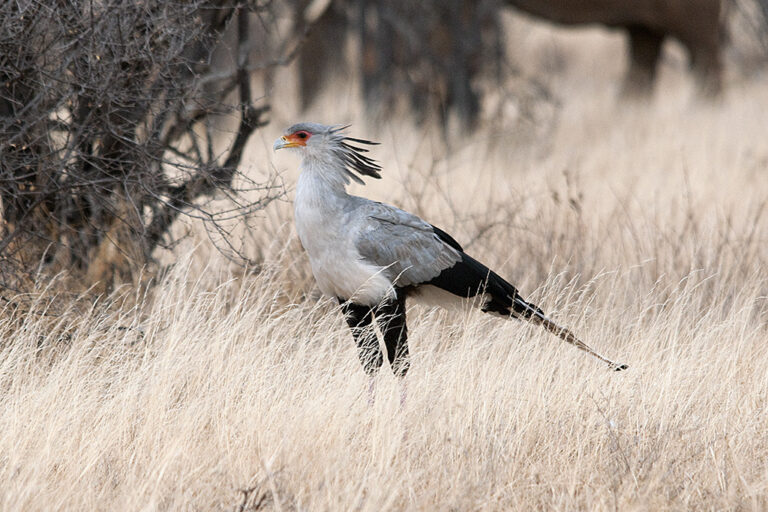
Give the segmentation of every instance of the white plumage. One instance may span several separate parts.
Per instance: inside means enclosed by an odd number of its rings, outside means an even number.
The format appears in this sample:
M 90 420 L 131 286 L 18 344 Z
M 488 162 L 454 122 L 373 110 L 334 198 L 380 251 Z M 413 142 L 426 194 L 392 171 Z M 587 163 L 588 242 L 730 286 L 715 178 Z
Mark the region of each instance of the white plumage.
M 365 217 L 354 210 L 349 210 L 350 198 L 339 184 L 324 178 L 316 163 L 305 159 L 297 186 L 294 210 L 296 228 L 303 247 L 307 251 L 315 278 L 321 291 L 327 295 L 352 300 L 357 303 L 374 306 L 387 297 L 394 297 L 393 285 L 383 274 L 384 268 L 366 261 L 360 254 L 355 245 L 355 240 L 350 234 L 365 229 L 364 223 Z

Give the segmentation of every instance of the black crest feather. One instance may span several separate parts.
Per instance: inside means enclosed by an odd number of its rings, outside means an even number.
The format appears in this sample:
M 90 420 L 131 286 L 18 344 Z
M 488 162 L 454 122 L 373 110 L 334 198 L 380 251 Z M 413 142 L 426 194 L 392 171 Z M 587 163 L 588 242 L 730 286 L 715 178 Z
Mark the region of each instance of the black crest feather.
M 358 146 L 363 145 L 378 145 L 379 143 L 363 139 L 348 137 L 341 132 L 350 126 L 349 125 L 336 127 L 330 132 L 338 137 L 338 153 L 350 177 L 355 181 L 364 185 L 364 182 L 354 173 L 379 179 L 381 178 L 381 166 L 373 159 L 365 155 L 370 150 Z

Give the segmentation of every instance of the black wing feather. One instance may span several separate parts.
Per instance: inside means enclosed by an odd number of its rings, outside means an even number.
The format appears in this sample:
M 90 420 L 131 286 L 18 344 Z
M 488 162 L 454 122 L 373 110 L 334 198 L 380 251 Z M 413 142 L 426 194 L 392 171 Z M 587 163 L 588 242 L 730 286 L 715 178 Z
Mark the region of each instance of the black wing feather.
M 435 226 L 430 224 L 435 233 L 439 239 L 451 247 L 458 251 L 463 252 L 462 246 L 450 235 L 441 229 Z
M 482 293 L 489 294 L 489 300 L 482 307 L 483 311 L 497 313 L 527 319 L 532 317 L 545 318 L 545 314 L 539 307 L 524 300 L 515 287 L 486 266 L 462 251 L 458 243 L 440 229 L 434 228 L 437 235 L 446 243 L 461 252 L 461 260 L 451 267 L 443 270 L 437 277 L 426 283 L 440 288 L 460 297 L 470 298 Z

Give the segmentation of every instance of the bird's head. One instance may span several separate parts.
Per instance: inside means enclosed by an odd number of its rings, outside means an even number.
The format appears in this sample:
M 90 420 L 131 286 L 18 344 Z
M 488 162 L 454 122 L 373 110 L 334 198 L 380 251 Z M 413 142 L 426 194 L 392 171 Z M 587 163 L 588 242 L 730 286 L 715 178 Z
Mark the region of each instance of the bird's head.
M 358 145 L 376 145 L 377 143 L 366 140 L 347 137 L 343 132 L 349 126 L 342 126 L 336 125 L 328 126 L 317 123 L 304 122 L 293 125 L 286 130 L 284 134 L 276 140 L 273 146 L 274 150 L 288 148 L 298 152 L 303 159 L 310 159 L 320 161 L 333 167 L 344 175 L 353 179 L 359 183 L 365 183 L 355 173 L 376 178 L 381 178 L 379 172 L 381 168 L 374 160 L 363 154 L 369 151 Z

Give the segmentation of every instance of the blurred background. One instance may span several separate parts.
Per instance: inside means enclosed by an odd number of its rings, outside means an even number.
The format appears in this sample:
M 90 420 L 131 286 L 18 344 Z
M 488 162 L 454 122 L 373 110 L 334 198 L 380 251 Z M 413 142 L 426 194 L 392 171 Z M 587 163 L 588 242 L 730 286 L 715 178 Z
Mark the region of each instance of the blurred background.
M 768 4 L 765 0 L 510 1 L 484 0 L 372 1 L 368 0 L 135 2 L 105 0 L 60 3 L 10 2 L 0 8 L 0 195 L 3 221 L 0 242 L 0 287 L 20 291 L 64 270 L 77 284 L 103 291 L 152 276 L 171 260 L 179 244 L 212 243 L 224 260 L 253 269 L 260 268 L 275 241 L 291 237 L 281 230 L 290 220 L 289 199 L 297 162 L 272 158 L 270 143 L 289 125 L 301 120 L 351 125 L 350 134 L 385 142 L 373 155 L 384 163 L 385 179 L 366 192 L 427 215 L 479 245 L 501 224 L 542 221 L 542 212 L 526 208 L 542 194 L 577 212 L 615 208 L 617 204 L 594 199 L 648 189 L 648 198 L 684 185 L 693 191 L 699 182 L 718 183 L 727 172 L 762 172 L 768 154 L 759 134 L 767 124 Z M 536 253 L 547 266 L 556 253 Z

